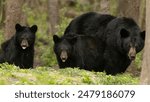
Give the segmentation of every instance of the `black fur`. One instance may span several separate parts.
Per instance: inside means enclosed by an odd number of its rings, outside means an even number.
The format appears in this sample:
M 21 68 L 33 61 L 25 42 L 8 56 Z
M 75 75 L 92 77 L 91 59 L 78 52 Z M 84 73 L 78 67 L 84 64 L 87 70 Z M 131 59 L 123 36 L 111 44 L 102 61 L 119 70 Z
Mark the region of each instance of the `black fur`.
M 132 47 L 136 49 L 136 53 L 140 52 L 143 49 L 144 45 L 145 35 L 145 31 L 143 32 L 141 32 L 139 27 L 135 22 L 134 20 L 129 18 L 121 17 L 122 18 L 117 18 L 111 21 L 107 26 L 105 34 L 106 40 L 105 51 L 104 53 L 105 65 L 104 67 L 107 74 L 111 74 L 114 75 L 118 73 L 123 73 L 127 69 L 130 64 L 132 60 L 129 58 L 128 54 L 131 47 Z
M 78 67 L 82 69 L 98 71 L 103 71 L 103 69 L 99 67 L 101 66 L 99 62 L 101 57 L 98 51 L 98 43 L 96 38 L 89 36 L 85 36 L 75 35 L 74 37 L 69 35 L 58 38 L 60 40 L 56 40 L 56 35 L 54 35 L 54 43 L 55 41 L 54 47 L 54 51 L 56 55 L 58 63 L 60 67 L 60 68 L 71 67 Z M 60 59 L 60 54 L 62 50 L 66 50 L 68 55 L 68 60 L 67 58 L 66 62 L 62 62 L 61 57 Z M 57 41 L 59 42 L 56 42 Z
M 127 68 L 130 64 L 132 60 L 138 52 L 142 50 L 144 46 L 145 35 L 145 31 L 141 32 L 139 27 L 135 22 L 133 19 L 123 17 L 119 18 L 112 16 L 113 15 L 100 14 L 93 12 L 89 12 L 77 17 L 71 21 L 71 22 L 66 29 L 64 34 L 63 37 L 70 35 L 77 35 L 90 36 L 97 40 L 96 41 L 97 45 L 96 43 L 97 48 L 94 50 L 98 50 L 98 57 L 99 56 L 98 60 L 95 60 L 94 58 L 90 59 L 90 57 L 86 55 L 89 55 L 87 54 L 83 54 L 82 57 L 86 58 L 86 57 L 90 60 L 87 64 L 91 61 L 92 63 L 93 59 L 95 63 L 99 63 L 97 67 L 98 71 L 100 67 L 103 71 L 103 67 L 104 68 L 107 74 L 111 74 L 114 75 L 118 73 L 124 73 Z M 84 48 L 87 46 L 78 47 L 87 42 L 82 39 L 82 44 L 77 44 L 76 49 L 79 47 L 81 49 L 85 50 Z M 130 49 L 132 49 L 134 53 L 129 56 Z M 97 53 L 93 53 L 89 56 L 91 56 L 97 55 Z M 70 44 L 71 47 L 74 47 L 75 45 Z M 82 62 L 78 57 L 79 62 L 82 63 Z M 81 42 L 78 39 L 77 42 Z M 71 50 L 71 54 L 75 54 L 72 52 Z M 77 51 L 80 52 L 79 48 Z M 87 52 L 81 51 L 85 53 Z M 73 60 L 71 63 L 74 62 Z
M 1 48 L 2 46 L 2 52 L 0 56 L 0 63 L 8 62 L 10 64 L 15 64 L 15 65 L 20 67 L 21 68 L 33 68 L 34 51 L 35 34 L 37 30 L 37 26 L 35 25 L 34 25 L 31 27 L 21 26 L 20 24 L 16 24 L 15 29 L 16 27 L 16 33 L 12 38 L 8 40 L 3 43 L 2 42 Z M 25 40 L 27 44 L 21 45 L 23 40 Z M 24 50 L 23 48 L 24 46 Z

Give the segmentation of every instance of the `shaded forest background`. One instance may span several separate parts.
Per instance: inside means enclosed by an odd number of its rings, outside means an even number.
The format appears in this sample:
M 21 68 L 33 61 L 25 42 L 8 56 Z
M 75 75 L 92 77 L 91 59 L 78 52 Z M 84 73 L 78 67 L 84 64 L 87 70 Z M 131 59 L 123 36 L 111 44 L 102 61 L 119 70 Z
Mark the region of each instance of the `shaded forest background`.
M 129 17 L 133 18 L 138 24 L 142 30 L 145 30 L 145 0 L 0 0 L 0 44 L 7 39 L 9 39 L 15 32 L 15 31 L 14 27 L 16 23 L 19 23 L 23 25 L 27 25 L 31 26 L 34 24 L 38 25 L 38 29 L 36 42 L 35 47 L 35 61 L 34 66 L 52 66 L 58 68 L 55 56 L 53 50 L 53 44 L 52 35 L 56 34 L 61 35 L 62 35 L 65 29 L 71 20 L 75 17 L 87 12 L 92 11 L 93 11 L 105 14 L 110 14 L 118 17 L 122 16 Z M 130 71 L 136 75 L 139 75 L 140 72 L 142 56 L 140 55 L 143 53 L 140 53 L 137 58 L 135 62 L 131 65 L 131 68 L 129 68 L 129 72 Z

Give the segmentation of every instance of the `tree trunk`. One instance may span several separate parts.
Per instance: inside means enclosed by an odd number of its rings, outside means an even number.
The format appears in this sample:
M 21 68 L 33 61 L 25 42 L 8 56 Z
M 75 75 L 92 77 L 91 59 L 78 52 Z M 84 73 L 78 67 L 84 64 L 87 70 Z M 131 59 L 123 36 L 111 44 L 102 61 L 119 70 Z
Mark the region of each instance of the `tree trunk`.
M 110 14 L 110 8 L 109 3 L 110 5 L 110 0 L 101 0 L 100 3 L 100 13 L 109 14 Z
M 2 8 L 3 10 L 2 6 L 2 2 L 4 1 L 0 0 L 0 21 L 1 23 L 2 12 Z
M 99 12 L 100 10 L 100 0 L 91 0 L 93 1 L 89 4 L 93 5 L 92 8 L 93 11 Z
M 0 3 L 0 28 L 3 28 L 5 16 L 5 8 L 4 10 L 5 6 L 4 8 L 5 4 L 5 0 L 1 0 Z
M 59 21 L 59 5 L 58 0 L 48 0 L 48 33 L 51 33 L 53 36 L 55 34 L 57 30 L 56 26 L 58 25 Z
M 146 0 L 146 37 L 145 44 L 144 53 L 142 65 L 142 70 L 140 79 L 140 83 L 143 84 L 149 84 L 150 86 L 150 73 L 149 75 L 150 69 L 150 61 L 149 63 L 150 59 L 150 52 L 149 54 L 150 48 L 150 17 L 149 19 L 150 15 L 150 5 L 149 7 L 150 3 L 150 0 Z
M 146 0 L 141 0 L 140 3 L 140 11 L 139 24 L 141 29 L 144 30 L 145 30 L 145 25 L 146 11 Z
M 21 13 L 22 15 L 22 10 L 23 0 L 6 0 L 6 7 L 5 5 L 6 13 L 5 23 L 4 21 L 5 24 L 5 27 L 4 32 L 5 36 L 4 34 L 6 40 L 11 38 L 12 34 L 13 36 L 15 32 L 15 25 L 16 23 L 20 23 L 22 19 L 21 16 L 22 18 Z
M 130 17 L 134 19 L 138 24 L 139 22 L 139 18 L 140 4 L 140 0 L 119 0 L 118 4 L 119 2 L 118 7 L 118 16 Z

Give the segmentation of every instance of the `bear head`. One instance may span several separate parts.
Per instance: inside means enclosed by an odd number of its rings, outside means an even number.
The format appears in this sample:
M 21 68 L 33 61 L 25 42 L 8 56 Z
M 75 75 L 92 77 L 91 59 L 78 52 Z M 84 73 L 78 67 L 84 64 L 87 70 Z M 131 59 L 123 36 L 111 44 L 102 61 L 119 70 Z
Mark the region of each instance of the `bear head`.
M 37 30 L 38 26 L 37 28 L 37 25 L 34 25 L 30 27 L 22 26 L 20 24 L 16 24 L 15 29 L 16 29 L 16 33 L 15 40 L 17 45 L 23 50 L 27 49 L 32 46 L 34 45 L 35 39 L 35 34 Z
M 135 59 L 136 58 L 136 54 L 142 50 L 144 46 L 145 36 L 145 31 L 141 32 L 140 31 L 140 30 L 135 28 L 131 29 L 127 30 L 129 29 L 122 28 L 120 31 L 120 36 L 122 40 L 121 39 L 122 43 L 121 41 L 122 50 L 123 48 L 126 52 L 128 56 L 131 61 Z
M 59 58 L 62 62 L 66 62 L 71 56 L 73 52 L 73 46 L 76 42 L 77 38 L 72 36 L 67 36 L 59 37 L 56 35 L 53 36 L 54 46 L 54 51 L 58 59 Z

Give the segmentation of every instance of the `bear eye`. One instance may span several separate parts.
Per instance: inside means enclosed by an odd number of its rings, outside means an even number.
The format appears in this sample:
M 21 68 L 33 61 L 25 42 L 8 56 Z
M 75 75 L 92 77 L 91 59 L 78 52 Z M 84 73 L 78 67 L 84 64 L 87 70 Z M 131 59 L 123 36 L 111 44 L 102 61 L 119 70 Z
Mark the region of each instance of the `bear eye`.
M 135 44 L 135 47 L 138 47 L 138 44 Z

